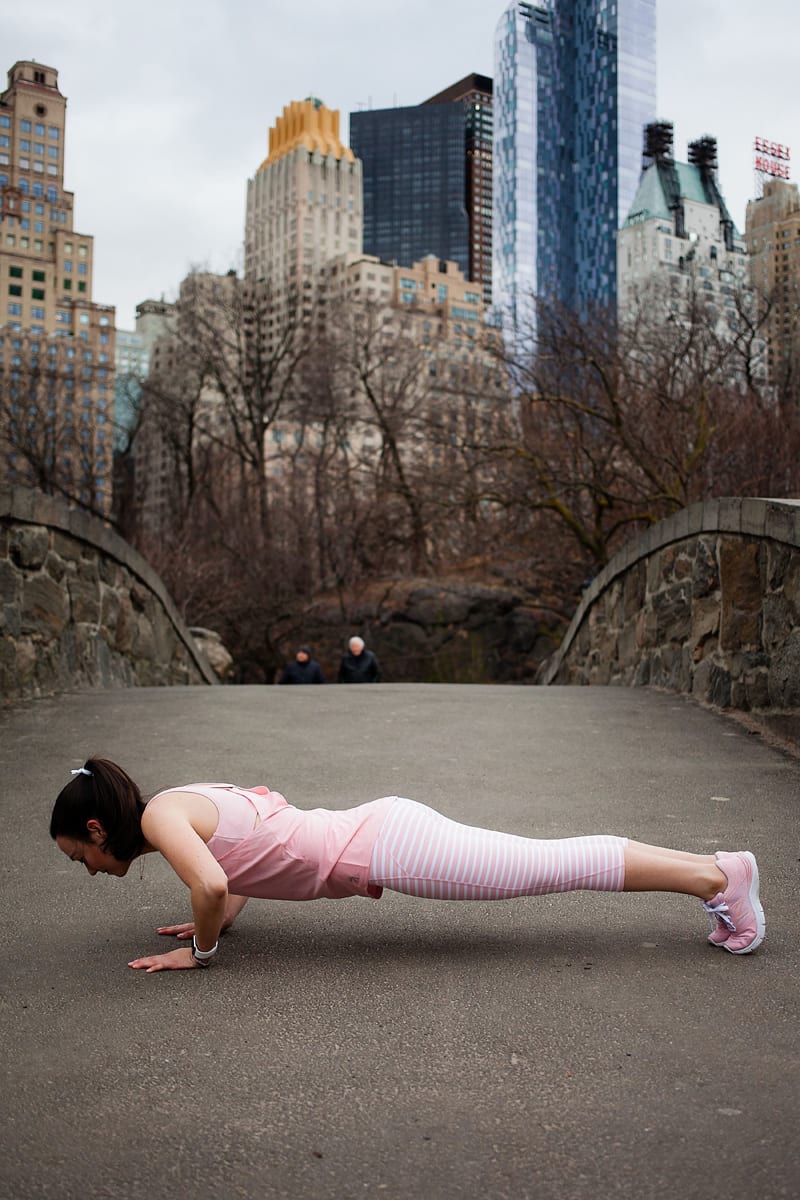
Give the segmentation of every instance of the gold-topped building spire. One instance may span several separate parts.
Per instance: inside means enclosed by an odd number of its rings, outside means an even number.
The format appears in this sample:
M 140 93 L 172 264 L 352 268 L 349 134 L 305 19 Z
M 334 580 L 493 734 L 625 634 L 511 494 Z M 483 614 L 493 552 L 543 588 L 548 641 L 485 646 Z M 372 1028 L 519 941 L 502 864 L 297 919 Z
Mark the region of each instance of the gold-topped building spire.
M 302 148 L 311 153 L 317 151 L 324 156 L 332 155 L 337 160 L 346 159 L 349 163 L 354 161 L 353 151 L 341 142 L 339 134 L 340 111 L 327 108 L 319 99 L 309 97 L 301 101 L 293 101 L 284 107 L 282 112 L 269 132 L 269 155 L 258 170 L 262 170 L 295 149 Z
M 362 252 L 363 214 L 361 162 L 339 136 L 339 111 L 328 109 L 320 100 L 311 97 L 287 104 L 269 132 L 269 154 L 248 181 L 245 235 L 245 278 L 268 286 L 275 306 L 289 310 L 298 305 L 309 315 L 324 265 L 332 258 L 345 254 Z

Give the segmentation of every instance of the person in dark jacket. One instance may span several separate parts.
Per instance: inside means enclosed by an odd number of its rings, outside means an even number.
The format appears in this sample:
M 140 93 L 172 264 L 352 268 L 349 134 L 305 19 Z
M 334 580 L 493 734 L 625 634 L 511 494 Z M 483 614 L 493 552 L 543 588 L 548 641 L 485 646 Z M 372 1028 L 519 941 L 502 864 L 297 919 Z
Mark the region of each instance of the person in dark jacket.
M 365 648 L 365 644 L 362 638 L 355 636 L 350 639 L 348 652 L 342 658 L 338 674 L 338 683 L 375 683 L 380 682 L 381 672 L 378 660 L 373 652 Z
M 310 647 L 301 645 L 297 651 L 294 662 L 290 663 L 284 671 L 279 681 L 280 684 L 324 684 L 325 680 L 320 664 L 312 658 Z

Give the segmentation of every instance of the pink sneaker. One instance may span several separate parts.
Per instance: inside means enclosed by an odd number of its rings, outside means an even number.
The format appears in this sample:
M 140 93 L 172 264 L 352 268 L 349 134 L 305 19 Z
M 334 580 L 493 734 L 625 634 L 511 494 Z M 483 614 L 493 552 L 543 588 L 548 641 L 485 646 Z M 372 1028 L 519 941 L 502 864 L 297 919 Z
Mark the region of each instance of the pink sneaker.
M 764 938 L 765 924 L 763 909 L 759 900 L 759 875 L 755 857 L 748 851 L 734 853 L 717 852 L 716 857 L 720 870 L 727 876 L 727 884 L 724 890 L 705 903 L 704 908 L 716 922 L 716 926 L 708 939 L 712 944 L 721 946 L 733 954 L 748 954 L 760 945 Z
M 712 932 L 708 935 L 707 939 L 710 944 L 717 946 L 723 946 L 731 936 L 732 932 L 731 928 L 726 924 L 722 918 L 711 912 Z M 719 899 L 719 896 L 714 898 Z

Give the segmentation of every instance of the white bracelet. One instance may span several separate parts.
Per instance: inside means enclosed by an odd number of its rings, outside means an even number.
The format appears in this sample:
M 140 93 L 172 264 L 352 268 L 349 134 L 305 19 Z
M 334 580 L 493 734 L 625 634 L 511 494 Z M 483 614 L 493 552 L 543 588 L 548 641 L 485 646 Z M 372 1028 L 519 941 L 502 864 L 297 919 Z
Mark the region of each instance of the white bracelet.
M 219 942 L 218 940 L 211 949 L 206 951 L 200 950 L 197 946 L 195 937 L 193 935 L 192 942 L 192 955 L 195 961 L 204 965 L 217 953 Z

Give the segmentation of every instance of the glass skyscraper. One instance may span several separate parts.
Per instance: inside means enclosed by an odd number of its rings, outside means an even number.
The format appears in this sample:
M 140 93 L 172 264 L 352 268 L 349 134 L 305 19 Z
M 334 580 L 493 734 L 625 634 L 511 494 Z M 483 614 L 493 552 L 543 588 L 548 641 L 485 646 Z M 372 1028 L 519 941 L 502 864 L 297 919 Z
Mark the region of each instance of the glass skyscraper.
M 512 0 L 499 21 L 495 40 L 494 147 L 493 299 L 497 317 L 512 326 L 532 321 L 534 296 L 559 302 L 583 314 L 598 306 L 614 306 L 616 298 L 616 232 L 626 216 L 639 180 L 643 126 L 655 119 L 655 0 L 540 0 L 539 4 Z
M 363 168 L 364 252 L 407 267 L 430 254 L 457 263 L 466 279 L 481 284 L 485 303 L 489 303 L 491 294 L 492 80 L 473 73 L 419 105 L 350 113 L 350 143 Z

